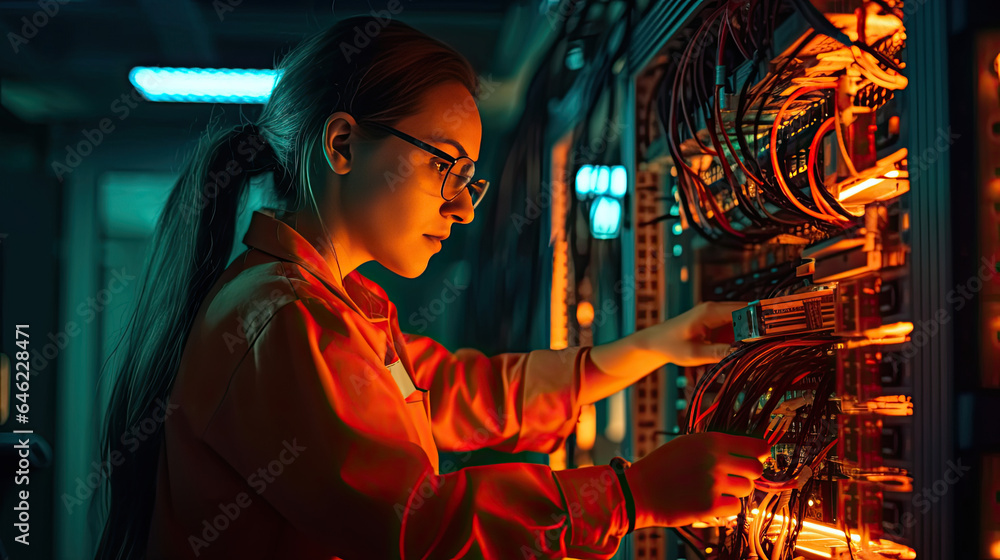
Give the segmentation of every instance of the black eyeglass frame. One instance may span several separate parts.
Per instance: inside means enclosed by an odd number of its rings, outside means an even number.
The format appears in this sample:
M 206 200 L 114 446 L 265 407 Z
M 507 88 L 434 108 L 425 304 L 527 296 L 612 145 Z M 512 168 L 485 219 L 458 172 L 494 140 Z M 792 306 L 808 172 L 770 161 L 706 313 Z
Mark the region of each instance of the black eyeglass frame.
M 465 177 L 456 173 L 455 175 L 470 181 L 451 198 L 447 198 L 444 193 L 445 185 L 456 163 L 461 159 L 468 159 L 474 167 L 476 162 L 467 156 L 460 156 L 456 158 L 434 146 L 420 140 L 388 125 L 374 122 L 366 122 L 365 125 L 374 127 L 383 130 L 428 152 L 449 162 L 450 166 L 441 185 L 441 197 L 447 201 L 455 200 L 466 190 L 474 184 L 482 186 L 482 190 L 478 198 L 472 202 L 474 210 L 484 198 L 490 183 L 483 178 L 472 182 L 472 177 Z

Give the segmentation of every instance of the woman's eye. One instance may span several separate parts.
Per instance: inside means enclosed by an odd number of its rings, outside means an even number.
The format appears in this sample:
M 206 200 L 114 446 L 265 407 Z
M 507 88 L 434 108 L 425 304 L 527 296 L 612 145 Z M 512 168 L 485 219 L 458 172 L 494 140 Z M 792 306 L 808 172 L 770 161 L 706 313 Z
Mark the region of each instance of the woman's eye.
M 449 169 L 450 165 L 446 162 L 438 160 L 432 161 L 432 165 L 439 173 L 443 174 Z

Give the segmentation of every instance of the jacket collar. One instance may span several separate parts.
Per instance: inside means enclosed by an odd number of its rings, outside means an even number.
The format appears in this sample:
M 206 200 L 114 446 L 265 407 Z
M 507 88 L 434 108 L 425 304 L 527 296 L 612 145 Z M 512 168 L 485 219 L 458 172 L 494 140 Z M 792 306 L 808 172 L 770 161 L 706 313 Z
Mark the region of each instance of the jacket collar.
M 319 279 L 336 295 L 348 304 L 353 310 L 372 321 L 388 320 L 390 312 L 388 296 L 381 287 L 362 276 L 356 269 L 346 276 L 341 284 L 339 273 L 332 269 L 317 249 L 298 232 L 289 225 L 274 217 L 272 209 L 261 209 L 253 212 L 249 228 L 243 239 L 245 245 L 269 254 L 279 259 L 299 264 Z

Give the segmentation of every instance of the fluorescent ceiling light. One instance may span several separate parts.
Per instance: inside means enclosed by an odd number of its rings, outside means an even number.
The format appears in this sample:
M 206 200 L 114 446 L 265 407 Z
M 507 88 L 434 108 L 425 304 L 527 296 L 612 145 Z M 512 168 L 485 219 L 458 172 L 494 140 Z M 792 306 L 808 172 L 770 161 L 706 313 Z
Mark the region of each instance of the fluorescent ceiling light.
M 150 101 L 179 102 L 227 103 L 265 103 L 280 75 L 279 70 L 248 69 L 174 68 L 164 67 L 135 67 L 130 71 L 129 78 L 133 85 Z

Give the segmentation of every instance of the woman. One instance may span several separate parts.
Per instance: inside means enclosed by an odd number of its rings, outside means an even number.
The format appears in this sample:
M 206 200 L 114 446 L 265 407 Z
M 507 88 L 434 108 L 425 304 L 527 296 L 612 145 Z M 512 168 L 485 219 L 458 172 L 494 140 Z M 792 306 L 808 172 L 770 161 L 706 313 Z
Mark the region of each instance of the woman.
M 488 357 L 467 348 L 453 354 L 429 338 L 401 333 L 394 307 L 382 289 L 356 272 L 359 265 L 374 260 L 403 277 L 418 277 L 456 224 L 468 224 L 488 185 L 473 177 L 481 139 L 476 76 L 467 61 L 447 46 L 399 22 L 352 17 L 306 40 L 282 61 L 283 74 L 256 124 L 211 134 L 170 196 L 159 226 L 110 405 L 103 448 L 106 460 L 116 456 L 104 503 L 109 510 L 97 557 L 202 558 L 608 558 L 632 527 L 682 525 L 707 516 L 732 515 L 762 469 L 759 458 L 767 449 L 759 440 L 718 434 L 678 437 L 618 475 L 609 465 L 560 471 L 533 464 L 480 465 L 440 476 L 437 450 L 461 451 L 486 447 L 509 451 L 552 452 L 572 432 L 581 407 L 622 389 L 670 360 L 683 365 L 718 362 L 727 346 L 704 341 L 706 329 L 726 323 L 735 305 L 700 306 L 681 316 L 606 346 Z M 274 176 L 271 204 L 253 215 L 247 232 L 236 232 L 237 211 L 251 176 Z M 156 433 L 139 441 L 129 430 L 150 416 L 159 421 Z M 249 249 L 229 262 L 237 233 Z M 358 45 L 359 29 L 370 43 Z

